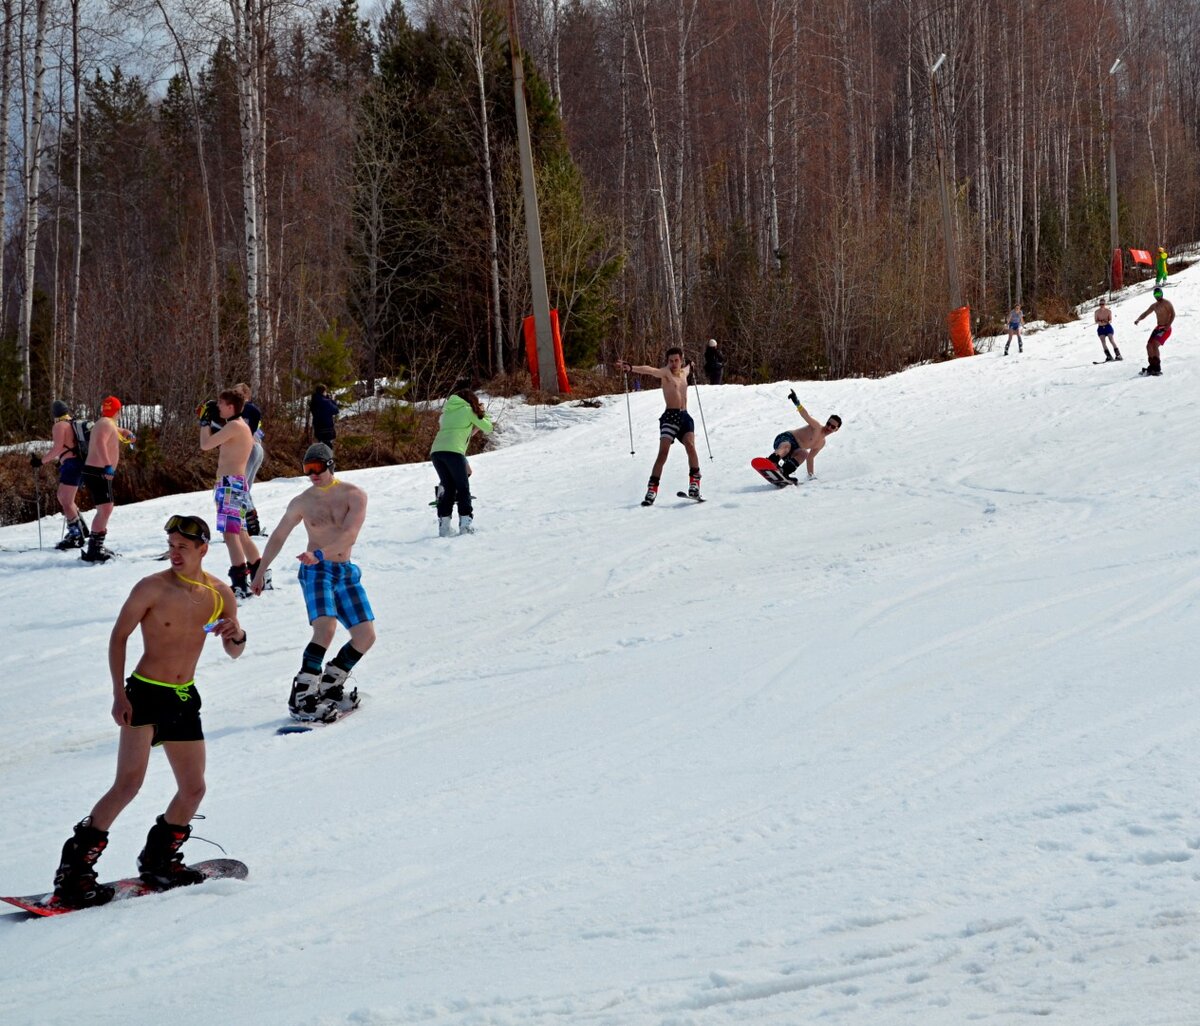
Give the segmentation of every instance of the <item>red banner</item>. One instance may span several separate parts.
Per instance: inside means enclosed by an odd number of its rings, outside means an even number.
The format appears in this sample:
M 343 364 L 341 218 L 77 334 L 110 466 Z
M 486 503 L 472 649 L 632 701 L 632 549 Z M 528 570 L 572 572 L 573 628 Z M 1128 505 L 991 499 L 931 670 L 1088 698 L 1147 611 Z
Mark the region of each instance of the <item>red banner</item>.
M 1146 250 L 1136 249 L 1129 250 L 1133 263 L 1144 265 L 1148 267 L 1153 267 L 1153 261 L 1150 252 Z

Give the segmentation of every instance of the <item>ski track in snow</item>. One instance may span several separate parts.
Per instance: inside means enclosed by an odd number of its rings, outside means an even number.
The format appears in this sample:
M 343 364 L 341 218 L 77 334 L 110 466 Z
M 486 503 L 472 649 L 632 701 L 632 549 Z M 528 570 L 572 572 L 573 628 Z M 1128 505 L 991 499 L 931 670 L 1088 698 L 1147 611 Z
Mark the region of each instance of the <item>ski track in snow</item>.
M 1200 516 L 1195 472 L 1200 271 L 1176 276 L 1177 321 L 1160 380 L 1136 380 L 1146 290 L 1132 290 L 1113 307 L 1125 363 L 1096 368 L 1094 328 L 1085 320 L 1028 334 L 1025 353 L 918 367 L 886 379 L 794 384 L 814 415 L 842 414 L 846 425 L 817 459 L 818 480 L 776 492 L 747 466 L 795 418 L 783 384 L 705 388 L 700 397 L 715 459 L 699 436 L 705 507 L 672 496 L 687 478 L 683 452 L 672 452 L 655 507 L 638 505 L 656 446 L 657 391 L 630 394 L 636 456 L 630 456 L 625 396 L 537 411 L 495 398 L 496 447 L 474 459 L 478 535 L 436 539 L 428 465 L 351 472 L 371 498 L 357 553 L 381 637 L 356 671 L 363 710 L 327 731 L 276 737 L 307 630 L 291 563 L 304 538 L 290 538 L 275 566 L 276 589 L 241 610 L 251 644 L 236 665 L 211 647 L 198 668 L 209 751 L 208 794 L 187 851 L 192 860 L 220 854 L 201 835 L 249 864 L 251 876 L 41 922 L 0 915 L 0 1020 L 6 1024 L 261 1024 L 345 1026 L 714 1026 L 740 1023 L 952 1026 L 1046 1021 L 1073 1026 L 1193 1026 L 1200 1021 L 1200 822 L 1194 785 L 1200 766 L 1194 648 L 1200 632 Z M 45 890 L 68 831 L 110 783 L 116 753 L 104 652 L 114 616 L 134 580 L 155 571 L 167 514 L 210 509 L 206 493 L 117 508 L 110 537 L 125 558 L 102 568 L 36 549 L 34 524 L 0 529 L 12 700 L 0 730 L 0 868 L 8 893 Z M 113 828 L 101 875 L 124 876 L 172 789 L 169 768 L 156 752 L 142 792 Z M 268 528 L 305 482 L 282 477 L 255 489 Z M 46 517 L 42 537 L 52 546 L 62 521 Z

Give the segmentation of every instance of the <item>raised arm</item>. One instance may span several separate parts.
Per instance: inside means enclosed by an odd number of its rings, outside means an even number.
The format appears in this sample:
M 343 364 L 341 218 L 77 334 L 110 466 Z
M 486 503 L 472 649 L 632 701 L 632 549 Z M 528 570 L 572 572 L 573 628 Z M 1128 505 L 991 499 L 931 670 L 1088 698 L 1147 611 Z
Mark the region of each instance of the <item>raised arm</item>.
M 623 361 L 616 361 L 614 366 L 626 373 L 634 373 L 642 375 L 650 376 L 661 379 L 665 378 L 669 372 L 662 368 L 658 368 L 645 365 L 632 365 Z

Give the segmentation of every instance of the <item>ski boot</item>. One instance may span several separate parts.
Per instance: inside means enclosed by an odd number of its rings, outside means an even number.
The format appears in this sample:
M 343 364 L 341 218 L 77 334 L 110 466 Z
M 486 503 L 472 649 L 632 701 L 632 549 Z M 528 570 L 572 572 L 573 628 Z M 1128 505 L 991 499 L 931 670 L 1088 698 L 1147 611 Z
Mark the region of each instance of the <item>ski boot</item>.
M 1114 344 L 1114 351 L 1115 355 L 1114 359 L 1117 361 L 1122 361 L 1123 358 L 1118 348 Z
M 656 478 L 650 478 L 645 496 L 641 504 L 643 506 L 651 506 L 656 500 L 659 488 L 659 480 Z
M 99 884 L 93 867 L 108 844 L 108 833 L 92 826 L 90 815 L 76 824 L 73 836 L 64 844 L 60 863 L 54 878 L 54 899 L 57 903 L 74 908 L 83 908 L 106 904 L 113 898 L 115 891 L 111 886 Z
M 84 536 L 80 525 L 81 521 L 78 519 L 67 522 L 67 535 L 54 546 L 60 551 L 67 551 L 73 549 L 82 549 L 85 544 Z
M 461 535 L 466 534 L 472 534 L 476 532 L 473 526 L 473 516 L 460 516 L 459 521 L 458 533 Z
M 345 690 L 345 684 L 350 672 L 332 662 L 325 666 L 319 685 L 319 700 L 331 702 L 337 707 L 339 715 L 358 707 L 360 701 L 356 687 L 347 694 Z
M 438 535 L 443 538 L 455 536 L 452 527 L 452 519 L 449 515 L 444 517 L 438 516 Z
M 240 601 L 248 599 L 253 595 L 249 586 L 248 569 L 248 564 L 235 565 L 229 568 L 229 576 L 231 583 L 231 588 L 236 598 Z
M 696 499 L 700 499 L 700 482 L 701 476 L 698 468 L 692 468 L 689 474 L 689 484 L 687 494 L 689 498 Z
M 248 586 L 257 575 L 262 561 L 261 557 L 253 563 L 248 564 L 247 577 Z M 263 590 L 273 590 L 272 576 L 272 572 L 269 568 L 263 575 Z
M 293 719 L 304 721 L 332 722 L 338 715 L 338 708 L 335 702 L 322 699 L 320 693 L 320 678 L 314 673 L 303 670 L 294 678 L 288 704 L 289 711 Z
M 87 540 L 87 548 L 81 553 L 81 559 L 90 563 L 103 563 L 113 558 L 114 554 L 105 548 L 106 532 L 95 532 L 90 534 Z
M 1105 350 L 1105 362 L 1114 362 L 1114 358 L 1112 354 Z
M 204 874 L 185 866 L 180 848 L 188 839 L 191 833 L 191 825 L 179 826 L 166 822 L 163 815 L 159 815 L 148 834 L 145 845 L 138 858 L 139 877 L 151 887 L 162 890 L 199 883 L 205 879 Z

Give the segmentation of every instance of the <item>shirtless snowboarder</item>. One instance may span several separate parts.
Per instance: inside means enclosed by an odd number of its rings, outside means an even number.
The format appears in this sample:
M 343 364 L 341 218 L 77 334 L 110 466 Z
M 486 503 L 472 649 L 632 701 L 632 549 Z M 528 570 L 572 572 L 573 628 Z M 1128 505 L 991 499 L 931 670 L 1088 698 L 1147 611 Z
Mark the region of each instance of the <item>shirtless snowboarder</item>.
M 255 594 L 262 593 L 264 576 L 294 528 L 302 522 L 307 531 L 306 550 L 296 557 L 312 635 L 302 657 L 301 671 L 294 678 L 288 705 L 293 719 L 329 722 L 358 705 L 357 688 L 347 694 L 344 686 L 349 674 L 375 641 L 374 615 L 361 583 L 361 571 L 351 560 L 352 550 L 365 519 L 368 495 L 359 487 L 334 477 L 334 452 L 325 443 L 315 443 L 306 450 L 303 468 L 312 485 L 292 500 L 269 540 L 251 586 Z M 324 655 L 334 640 L 338 620 L 348 629 L 351 638 L 323 668 Z
M 249 580 L 256 572 L 261 561 L 258 549 L 245 530 L 245 515 L 249 494 L 245 472 L 255 443 L 249 425 L 241 416 L 244 400 L 240 392 L 227 390 L 220 393 L 217 399 L 206 404 L 200 415 L 200 448 L 204 451 L 218 449 L 217 481 L 214 493 L 216 508 L 216 530 L 223 535 L 230 560 L 229 575 L 235 595 L 240 599 L 250 598 Z M 221 422 L 215 431 L 213 425 Z
M 184 865 L 180 849 L 191 833 L 190 823 L 204 795 L 205 747 L 199 712 L 202 703 L 193 679 L 198 659 L 210 635 L 220 639 L 226 654 L 235 660 L 243 653 L 248 635 L 237 621 L 237 604 L 228 586 L 201 569 L 211 533 L 202 519 L 175 514 L 166 521 L 171 568 L 141 579 L 133 588 L 118 615 L 110 637 L 108 658 L 113 690 L 112 716 L 120 730 L 115 781 L 65 843 L 55 881 L 54 902 L 76 908 L 104 904 L 113 898 L 113 888 L 98 883 L 94 865 L 107 845 L 110 826 L 138 794 L 145 777 L 152 746 L 161 744 L 174 775 L 177 791 L 151 829 L 137 863 L 142 879 L 159 890 L 199 882 L 204 876 Z M 131 676 L 124 677 L 129 636 L 140 626 L 142 654 Z
M 815 476 L 814 465 L 815 457 L 824 447 L 828 436 L 840 429 L 842 422 L 840 415 L 832 414 L 823 425 L 808 413 L 798 399 L 794 389 L 787 395 L 807 424 L 804 428 L 793 431 L 785 431 L 776 436 L 773 445 L 774 451 L 766 458 L 776 465 L 787 479 L 795 483 L 794 475 L 801 461 L 805 461 L 808 479 L 812 480 Z
M 657 378 L 661 381 L 666 409 L 659 419 L 660 433 L 659 449 L 642 505 L 652 505 L 657 496 L 661 475 L 672 444 L 677 438 L 684 445 L 689 461 L 689 477 L 688 498 L 700 499 L 700 475 L 699 459 L 695 447 L 694 422 L 687 410 L 688 377 L 691 371 L 691 363 L 686 363 L 682 349 L 673 346 L 666 353 L 666 366 L 659 368 L 643 365 L 632 365 L 621 360 L 615 363 L 616 368 L 626 373 L 633 373 Z
M 1148 366 L 1140 371 L 1141 376 L 1161 376 L 1161 366 L 1159 352 L 1160 346 L 1166 342 L 1172 333 L 1172 325 L 1175 318 L 1175 310 L 1172 303 L 1164 298 L 1162 289 L 1157 287 L 1153 291 L 1155 302 L 1145 311 L 1135 319 L 1135 325 L 1152 313 L 1156 315 L 1157 325 L 1151 333 L 1147 342 Z

